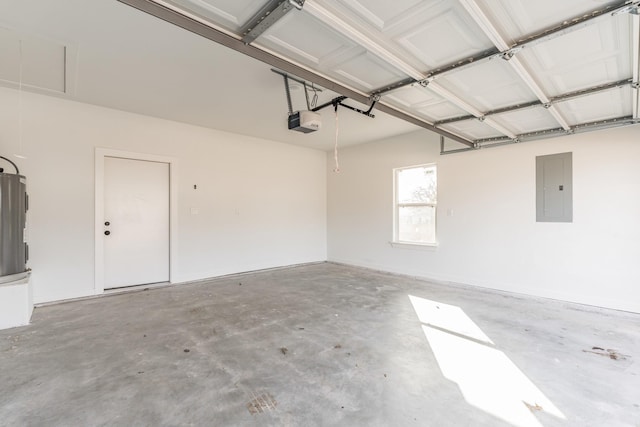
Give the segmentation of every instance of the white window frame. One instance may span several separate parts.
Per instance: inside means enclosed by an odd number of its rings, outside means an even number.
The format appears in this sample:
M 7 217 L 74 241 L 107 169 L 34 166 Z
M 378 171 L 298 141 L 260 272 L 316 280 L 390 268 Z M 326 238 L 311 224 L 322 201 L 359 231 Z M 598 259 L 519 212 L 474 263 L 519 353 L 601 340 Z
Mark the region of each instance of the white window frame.
M 393 207 L 394 211 L 393 218 L 393 240 L 390 242 L 393 247 L 425 247 L 429 248 L 438 246 L 437 235 L 437 190 L 436 193 L 436 203 L 425 203 L 421 202 L 417 203 L 398 203 L 399 187 L 399 173 L 405 170 L 419 168 L 432 168 L 436 175 L 436 190 L 437 188 L 437 164 L 433 163 L 428 164 L 422 164 L 397 168 L 393 168 L 394 191 L 393 198 Z M 435 237 L 433 242 L 423 242 L 405 241 L 399 240 L 399 210 L 403 207 L 434 207 L 434 235 Z

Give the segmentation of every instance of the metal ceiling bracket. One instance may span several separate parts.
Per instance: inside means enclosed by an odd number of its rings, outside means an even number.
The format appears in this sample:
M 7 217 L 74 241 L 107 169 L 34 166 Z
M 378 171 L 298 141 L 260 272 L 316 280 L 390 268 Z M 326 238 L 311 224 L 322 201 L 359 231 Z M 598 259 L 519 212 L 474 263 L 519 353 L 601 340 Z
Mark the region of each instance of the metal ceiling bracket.
M 368 110 L 359 109 L 343 103 L 343 101 L 348 98 L 344 96 L 340 96 L 333 99 L 332 100 L 312 109 L 311 111 L 316 112 L 325 108 L 329 106 L 333 106 L 336 112 L 339 106 L 343 107 L 371 118 L 375 118 L 375 115 L 371 113 L 377 101 L 373 100 Z
M 371 117 L 375 117 L 371 112 L 374 108 L 377 102 L 377 101 L 374 100 L 370 105 L 369 109 L 365 112 L 363 114 L 368 116 Z M 360 110 L 356 110 L 358 109 L 354 110 L 360 112 Z
M 299 83 L 303 85 L 308 85 L 311 83 L 310 82 L 300 79 L 292 75 L 277 69 L 272 68 L 271 71 L 279 75 L 288 77 L 288 79 Z M 317 86 L 312 86 L 312 90 L 319 92 L 323 92 L 323 89 Z
M 372 95 L 383 95 L 401 88 L 403 88 L 414 84 L 418 82 L 414 78 L 409 77 L 409 78 L 403 80 L 380 88 L 372 92 Z
M 617 14 L 627 13 L 635 15 L 639 15 L 640 13 L 639 14 L 640 1 L 627 1 L 628 5 L 628 6 L 619 9 L 612 13 L 612 16 L 619 15 Z
M 246 44 L 250 44 L 257 38 L 288 13 L 294 9 L 301 10 L 305 0 L 293 1 L 295 0 L 270 0 L 244 25 L 241 31 L 242 41 Z
M 379 100 L 380 100 L 381 96 L 379 95 L 372 95 L 370 96 L 371 102 L 369 109 L 366 111 L 366 115 L 370 115 L 371 111 L 372 111 Z
M 474 119 L 476 117 L 472 115 L 466 115 L 464 116 L 459 116 L 453 117 L 446 119 L 440 120 L 435 122 L 434 125 L 439 126 L 444 125 L 449 123 L 453 123 L 462 121 Z
M 551 102 L 554 103 L 563 102 L 568 100 L 577 98 L 617 88 L 632 84 L 632 79 L 624 79 L 617 81 L 613 82 L 595 86 L 559 95 L 551 98 Z
M 507 52 L 501 54 L 500 57 L 504 60 L 509 61 L 514 55 L 515 54 L 511 51 L 507 51 Z
M 288 108 L 288 114 L 290 117 L 293 113 L 292 105 L 291 96 L 290 92 L 289 79 L 287 75 L 283 76 L 284 81 L 286 97 Z
M 335 108 L 337 104 L 343 100 L 347 99 L 347 97 L 345 96 L 339 96 L 323 104 L 312 109 L 311 111 L 316 112 L 325 108 L 329 106 L 334 106 Z
M 304 85 L 303 86 L 305 95 L 306 104 L 307 106 L 307 110 L 310 110 L 311 108 L 311 104 L 309 99 L 309 95 L 306 82 L 302 84 Z
M 512 59 L 515 55 L 517 53 L 522 50 L 522 47 L 513 47 L 515 48 L 508 49 L 508 50 L 501 53 L 500 56 L 502 59 L 508 61 Z
M 305 0 L 288 0 L 290 4 L 294 6 L 296 9 L 301 10 L 302 10 L 303 6 L 304 6 Z
M 335 104 L 336 110 L 338 106 L 344 107 L 348 109 L 366 116 L 371 118 L 375 118 L 375 115 L 371 113 L 375 105 L 375 102 L 371 104 L 370 108 L 369 109 L 365 111 L 366 110 L 359 109 L 343 103 L 344 102 L 339 102 Z

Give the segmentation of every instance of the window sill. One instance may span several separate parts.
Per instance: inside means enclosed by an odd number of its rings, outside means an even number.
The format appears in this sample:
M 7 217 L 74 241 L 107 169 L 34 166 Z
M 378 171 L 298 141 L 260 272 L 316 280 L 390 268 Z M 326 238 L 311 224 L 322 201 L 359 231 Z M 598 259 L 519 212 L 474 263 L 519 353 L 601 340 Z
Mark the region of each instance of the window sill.
M 432 251 L 436 251 L 438 247 L 438 243 L 417 243 L 399 242 L 395 242 L 391 241 L 393 242 L 389 242 L 390 246 L 394 248 L 408 249 L 419 250 Z

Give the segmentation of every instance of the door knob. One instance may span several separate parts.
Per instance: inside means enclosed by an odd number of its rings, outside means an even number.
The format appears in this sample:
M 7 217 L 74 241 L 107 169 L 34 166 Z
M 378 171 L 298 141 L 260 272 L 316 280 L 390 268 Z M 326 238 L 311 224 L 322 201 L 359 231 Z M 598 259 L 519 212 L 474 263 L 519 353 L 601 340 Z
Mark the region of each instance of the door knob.
M 104 231 L 104 234 L 108 236 L 109 234 L 110 236 L 110 231 L 106 230 L 108 231 Z

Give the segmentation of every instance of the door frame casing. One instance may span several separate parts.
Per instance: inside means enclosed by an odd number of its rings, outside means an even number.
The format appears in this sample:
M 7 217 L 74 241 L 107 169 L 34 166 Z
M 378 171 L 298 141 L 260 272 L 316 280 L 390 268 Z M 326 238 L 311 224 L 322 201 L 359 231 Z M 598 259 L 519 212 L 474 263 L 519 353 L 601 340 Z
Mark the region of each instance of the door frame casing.
M 177 268 L 177 228 L 178 208 L 177 204 L 178 196 L 178 160 L 173 157 L 96 147 L 95 152 L 95 207 L 94 218 L 95 238 L 94 291 L 96 295 L 104 293 L 104 217 L 105 158 L 112 157 L 133 160 L 167 163 L 169 167 L 169 283 L 175 283 Z

